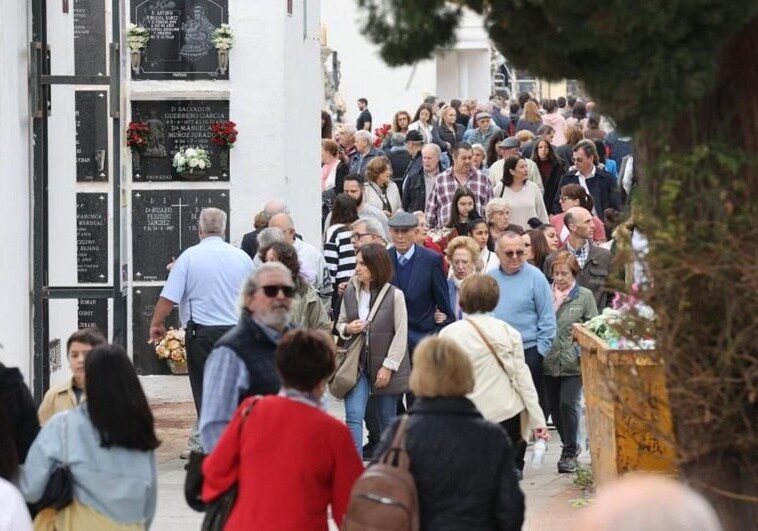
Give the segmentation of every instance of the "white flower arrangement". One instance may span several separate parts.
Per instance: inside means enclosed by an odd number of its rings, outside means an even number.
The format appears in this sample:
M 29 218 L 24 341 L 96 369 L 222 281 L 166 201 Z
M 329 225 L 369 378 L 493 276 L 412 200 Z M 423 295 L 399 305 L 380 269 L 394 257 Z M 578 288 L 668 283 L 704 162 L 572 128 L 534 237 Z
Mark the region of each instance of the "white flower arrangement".
M 219 50 L 230 50 L 233 46 L 233 41 L 234 39 L 233 32 L 230 25 L 223 22 L 218 28 L 214 30 L 211 41 L 214 47 Z
M 135 51 L 145 49 L 150 39 L 150 32 L 144 27 L 129 23 L 127 27 L 126 32 L 126 40 L 128 48 Z
M 185 148 L 181 148 L 174 156 L 172 164 L 178 173 L 182 173 L 188 171 L 191 173 L 197 170 L 204 170 L 211 167 L 211 161 L 207 150 L 197 147 L 189 147 Z

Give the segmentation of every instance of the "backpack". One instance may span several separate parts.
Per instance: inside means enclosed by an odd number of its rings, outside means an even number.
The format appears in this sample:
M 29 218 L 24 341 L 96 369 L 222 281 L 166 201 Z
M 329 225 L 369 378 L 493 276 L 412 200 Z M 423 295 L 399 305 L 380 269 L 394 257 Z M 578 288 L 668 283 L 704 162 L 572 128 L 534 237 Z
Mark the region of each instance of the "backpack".
M 342 531 L 390 531 L 418 531 L 420 527 L 418 497 L 414 479 L 410 472 L 410 461 L 405 446 L 405 436 L 409 417 L 405 414 L 401 419 L 390 447 L 380 458 L 377 463 L 370 466 L 358 479 L 352 488 L 350 500 L 342 527 Z

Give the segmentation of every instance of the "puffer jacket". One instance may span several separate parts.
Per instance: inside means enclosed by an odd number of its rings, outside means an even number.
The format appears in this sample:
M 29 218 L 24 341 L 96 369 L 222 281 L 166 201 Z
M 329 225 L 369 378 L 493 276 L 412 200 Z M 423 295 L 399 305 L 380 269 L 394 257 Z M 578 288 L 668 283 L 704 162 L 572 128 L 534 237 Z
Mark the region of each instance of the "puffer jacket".
M 558 330 L 557 337 L 550 352 L 544 359 L 543 368 L 545 376 L 557 377 L 581 375 L 581 371 L 578 346 L 573 344 L 572 335 L 572 325 L 585 322 L 599 314 L 593 294 L 589 289 L 579 286 L 578 281 L 562 304 L 558 309 L 556 317 Z
M 513 448 L 503 428 L 482 418 L 472 402 L 464 397 L 439 397 L 435 398 L 417 398 L 411 408 L 406 437 L 406 446 L 410 459 L 410 470 L 415 480 L 419 498 L 421 531 L 513 531 L 521 529 L 524 518 L 524 497 L 515 474 Z M 398 420 L 385 432 L 375 455 L 380 457 L 390 445 L 398 425 Z

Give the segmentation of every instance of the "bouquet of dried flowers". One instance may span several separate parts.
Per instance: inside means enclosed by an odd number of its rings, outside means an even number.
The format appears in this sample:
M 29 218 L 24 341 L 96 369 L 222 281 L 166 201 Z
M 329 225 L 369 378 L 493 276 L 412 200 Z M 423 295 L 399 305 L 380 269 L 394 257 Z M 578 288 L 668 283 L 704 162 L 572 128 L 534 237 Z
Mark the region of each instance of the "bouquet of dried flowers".
M 178 363 L 186 363 L 187 358 L 186 354 L 185 337 L 185 330 L 179 329 L 169 328 L 165 336 L 155 347 L 155 351 L 157 356 L 162 359 L 166 359 Z

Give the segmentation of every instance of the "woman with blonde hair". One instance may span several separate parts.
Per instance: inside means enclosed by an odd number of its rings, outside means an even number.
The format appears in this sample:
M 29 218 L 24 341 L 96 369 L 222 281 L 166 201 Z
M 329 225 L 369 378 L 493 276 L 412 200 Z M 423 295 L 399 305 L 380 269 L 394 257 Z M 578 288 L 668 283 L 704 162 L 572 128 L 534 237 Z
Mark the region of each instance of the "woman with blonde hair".
M 507 200 L 500 198 L 493 198 L 485 206 L 485 215 L 489 228 L 491 241 L 496 242 L 503 233 L 510 231 L 519 234 L 524 233 L 524 227 L 510 223 L 511 208 L 510 204 Z
M 418 494 L 421 529 L 465 529 L 511 531 L 521 530 L 524 518 L 524 500 L 513 465 L 513 449 L 507 435 L 499 426 L 485 420 L 467 395 L 474 390 L 475 380 L 472 365 L 455 341 L 432 335 L 420 342 L 414 353 L 414 363 L 409 384 L 417 399 L 409 410 L 405 443 L 410 462 L 410 471 L 415 481 Z M 398 420 L 385 432 L 375 455 L 380 456 L 389 448 L 399 424 Z
M 461 309 L 467 314 L 465 318 L 449 325 L 440 332 L 439 337 L 454 340 L 474 366 L 475 386 L 468 396 L 486 420 L 499 423 L 508 434 L 515 447 L 515 464 L 519 474 L 523 475 L 524 457 L 529 434 L 532 430 L 537 438 L 549 439 L 544 416 L 538 401 L 538 397 L 529 368 L 526 363 L 521 336 L 517 330 L 491 314 L 498 302 L 500 292 L 497 282 L 490 276 L 477 274 L 470 277 L 462 284 L 460 295 Z
M 518 121 L 516 127 L 517 131 L 527 130 L 536 135 L 539 128 L 543 123 L 542 118 L 539 112 L 539 108 L 535 102 L 530 100 L 525 103 L 523 115 Z
M 391 165 L 388 158 L 382 156 L 372 158 L 366 166 L 366 182 L 364 185 L 364 201 L 384 212 L 389 219 L 402 205 L 402 201 L 397 184 L 391 179 L 392 175 Z
M 472 238 L 465 236 L 459 236 L 452 239 L 448 244 L 446 250 L 446 255 L 451 268 L 452 273 L 448 279 L 448 288 L 451 306 L 455 313 L 455 319 L 459 320 L 464 317 L 459 304 L 459 298 L 460 288 L 465 279 L 469 277 L 482 267 L 479 259 L 480 251 L 479 246 Z

